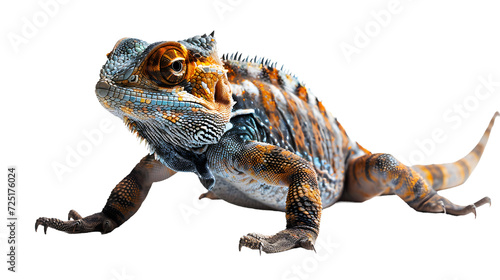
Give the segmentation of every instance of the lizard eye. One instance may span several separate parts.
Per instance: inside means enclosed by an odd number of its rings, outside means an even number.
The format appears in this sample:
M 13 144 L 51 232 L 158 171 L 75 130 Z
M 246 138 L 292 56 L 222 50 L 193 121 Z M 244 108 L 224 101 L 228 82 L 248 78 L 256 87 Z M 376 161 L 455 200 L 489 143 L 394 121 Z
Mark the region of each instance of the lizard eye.
M 171 65 L 172 70 L 176 72 L 181 72 L 183 70 L 183 66 L 184 66 L 182 62 L 178 60 L 174 61 L 173 61 Z
M 165 46 L 159 47 L 151 53 L 146 62 L 145 70 L 148 75 L 160 85 L 170 86 L 178 84 L 184 80 L 186 73 L 186 51 L 182 48 L 178 46 L 168 44 Z

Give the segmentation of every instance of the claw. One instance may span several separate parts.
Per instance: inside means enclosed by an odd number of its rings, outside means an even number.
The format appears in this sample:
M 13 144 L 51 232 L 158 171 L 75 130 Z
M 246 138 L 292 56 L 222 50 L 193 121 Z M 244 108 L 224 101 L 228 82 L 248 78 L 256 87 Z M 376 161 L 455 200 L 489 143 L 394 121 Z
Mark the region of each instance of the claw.
M 200 200 L 204 198 L 207 198 L 212 200 L 216 200 L 220 199 L 216 194 L 211 191 L 208 191 L 208 192 L 201 194 L 199 197 Z
M 73 232 L 76 232 L 77 227 L 79 227 L 82 223 L 82 221 L 80 220 L 76 221 L 75 222 L 75 223 L 73 227 Z
M 439 202 L 441 205 L 443 209 L 444 214 L 447 214 L 445 205 L 443 201 L 441 200 L 439 200 Z
M 37 233 L 38 226 L 41 224 L 43 224 L 44 228 L 44 234 L 48 233 L 47 232 L 48 225 L 46 224 L 47 218 L 41 218 L 37 219 L 37 220 L 35 224 L 35 230 Z
M 473 207 L 472 208 L 472 211 L 470 212 L 473 212 L 476 220 L 477 216 L 476 209 L 476 206 L 473 204 L 469 206 Z

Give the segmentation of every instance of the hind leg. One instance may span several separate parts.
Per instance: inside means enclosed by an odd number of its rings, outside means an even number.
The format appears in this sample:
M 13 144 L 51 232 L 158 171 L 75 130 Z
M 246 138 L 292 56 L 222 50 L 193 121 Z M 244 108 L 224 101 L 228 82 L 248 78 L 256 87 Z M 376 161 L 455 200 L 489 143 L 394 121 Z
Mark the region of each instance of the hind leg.
M 425 181 L 421 175 L 409 167 L 404 165 L 392 156 L 388 154 L 369 154 L 357 158 L 350 162 L 348 166 L 344 192 L 342 198 L 345 201 L 356 201 L 360 202 L 385 193 L 394 193 L 404 200 L 409 206 L 418 211 L 424 212 L 441 213 L 445 213 L 453 215 L 464 215 L 475 212 L 475 208 L 490 202 L 490 199 L 486 197 L 473 204 L 466 206 L 456 205 L 440 195 Z

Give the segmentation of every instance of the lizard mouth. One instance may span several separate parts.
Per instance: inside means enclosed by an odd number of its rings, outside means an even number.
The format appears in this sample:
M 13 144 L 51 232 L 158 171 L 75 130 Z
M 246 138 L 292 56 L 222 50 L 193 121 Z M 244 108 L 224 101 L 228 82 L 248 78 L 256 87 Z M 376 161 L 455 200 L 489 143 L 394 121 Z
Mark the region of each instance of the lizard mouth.
M 114 114 L 121 117 L 124 116 L 131 117 L 135 119 L 143 119 L 154 118 L 163 116 L 162 112 L 180 110 L 184 110 L 188 108 L 192 110 L 214 110 L 212 104 L 201 98 L 194 96 L 183 90 L 175 91 L 175 89 L 170 92 L 147 91 L 147 90 L 129 87 L 123 87 L 115 85 L 113 81 L 101 80 L 96 83 L 95 92 L 100 103 Z
M 216 84 L 214 91 L 214 100 L 216 104 L 219 104 L 225 106 L 231 106 L 232 108 L 233 102 L 234 102 L 232 98 L 231 91 L 227 78 L 223 77 L 224 78 L 219 78 L 219 79 Z
M 122 87 L 115 85 L 112 81 L 104 80 L 99 80 L 95 87 L 95 92 L 101 104 L 106 108 L 113 111 L 119 115 L 126 115 L 130 117 L 147 118 L 147 114 L 143 115 L 144 107 L 149 107 L 150 112 L 149 117 L 154 117 L 153 112 L 157 113 L 164 110 L 173 110 L 185 108 L 190 108 L 191 111 L 204 110 L 223 112 L 231 108 L 234 103 L 231 94 L 231 90 L 225 77 L 220 77 L 217 81 L 212 89 L 213 93 L 206 92 L 214 97 L 211 101 L 194 95 L 182 89 L 178 91 L 174 89 L 168 92 L 147 91 L 142 89 L 136 89 L 129 87 Z

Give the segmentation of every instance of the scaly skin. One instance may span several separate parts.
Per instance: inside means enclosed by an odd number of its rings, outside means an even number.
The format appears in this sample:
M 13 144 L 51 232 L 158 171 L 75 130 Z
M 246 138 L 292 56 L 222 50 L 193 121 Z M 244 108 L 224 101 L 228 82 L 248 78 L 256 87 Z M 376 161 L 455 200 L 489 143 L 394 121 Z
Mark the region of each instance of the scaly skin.
M 39 217 L 35 225 L 70 233 L 98 232 L 108 233 L 127 221 L 140 207 L 153 183 L 167 179 L 178 171 L 195 173 L 208 191 L 199 198 L 222 199 L 240 206 L 286 212 L 286 228 L 274 235 L 248 234 L 240 239 L 239 248 L 246 247 L 269 253 L 280 252 L 299 247 L 312 250 L 319 231 L 321 211 L 339 201 L 364 201 L 383 194 L 397 194 L 411 207 L 421 212 L 442 212 L 454 215 L 476 214 L 476 208 L 491 201 L 486 197 L 468 206 L 455 205 L 436 191 L 463 184 L 479 161 L 498 113 L 494 115 L 478 145 L 464 158 L 454 163 L 407 167 L 389 154 L 372 154 L 348 137 L 344 129 L 314 96 L 293 76 L 275 68 L 273 64 L 263 59 L 241 59 L 241 55 L 223 56 L 221 60 L 217 53 L 215 40 L 212 33 L 180 41 L 149 44 L 137 39 L 122 39 L 114 47 L 101 71 L 100 79 L 96 86 L 96 94 L 99 101 L 106 109 L 124 121 L 130 130 L 146 141 L 151 151 L 113 190 L 106 204 L 101 212 L 85 217 L 72 210 L 67 221 Z

